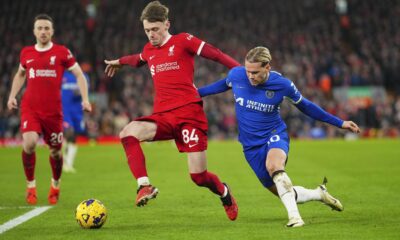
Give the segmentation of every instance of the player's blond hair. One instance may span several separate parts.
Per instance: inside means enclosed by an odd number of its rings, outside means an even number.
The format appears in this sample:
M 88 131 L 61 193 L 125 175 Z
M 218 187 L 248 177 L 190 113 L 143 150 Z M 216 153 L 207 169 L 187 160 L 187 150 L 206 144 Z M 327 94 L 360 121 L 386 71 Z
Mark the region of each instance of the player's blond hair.
M 265 66 L 272 61 L 272 57 L 268 48 L 260 46 L 259 46 L 250 50 L 247 54 L 245 60 L 251 63 L 254 63 L 261 62 L 263 67 L 264 66 Z
M 164 22 L 169 19 L 168 18 L 169 8 L 164 5 L 163 5 L 158 1 L 151 1 L 143 10 L 140 19 L 142 21 L 146 20 L 149 22 Z

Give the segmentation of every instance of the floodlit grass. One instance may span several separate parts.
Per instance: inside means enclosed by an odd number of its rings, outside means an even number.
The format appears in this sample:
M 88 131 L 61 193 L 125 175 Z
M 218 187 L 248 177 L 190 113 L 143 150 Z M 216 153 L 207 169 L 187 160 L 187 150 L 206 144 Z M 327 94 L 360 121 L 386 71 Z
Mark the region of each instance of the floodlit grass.
M 306 225 L 298 229 L 286 229 L 287 216 L 284 208 L 279 200 L 262 187 L 244 159 L 240 145 L 235 141 L 221 142 L 209 142 L 208 161 L 209 170 L 217 174 L 222 181 L 229 183 L 240 207 L 238 219 L 234 222 L 228 220 L 218 198 L 206 189 L 198 187 L 191 182 L 187 168 L 186 155 L 178 153 L 173 143 L 167 142 L 143 144 L 147 160 L 148 173 L 153 184 L 159 188 L 161 194 L 146 207 L 139 208 L 134 205 L 137 187 L 126 162 L 122 146 L 87 146 L 79 148 L 76 166 L 78 172 L 74 174 L 63 174 L 59 204 L 48 211 L 0 235 L 0 239 L 183 239 L 365 239 L 400 239 L 399 227 L 400 211 L 398 200 L 400 193 L 400 140 L 326 141 L 297 141 L 292 141 L 287 171 L 294 184 L 314 188 L 327 176 L 329 181 L 327 186 L 331 194 L 339 198 L 346 209 L 341 213 L 333 211 L 318 202 L 313 202 L 300 205 L 300 210 Z M 0 225 L 32 209 L 18 207 L 25 206 L 25 180 L 21 160 L 20 148 L 0 148 Z M 85 230 L 80 228 L 74 218 L 74 210 L 81 201 L 89 198 L 97 198 L 105 204 L 109 212 L 108 219 L 103 228 L 96 230 Z M 37 153 L 36 177 L 39 197 L 38 206 L 47 205 L 47 195 L 49 188 L 51 175 L 47 148 L 38 148 Z

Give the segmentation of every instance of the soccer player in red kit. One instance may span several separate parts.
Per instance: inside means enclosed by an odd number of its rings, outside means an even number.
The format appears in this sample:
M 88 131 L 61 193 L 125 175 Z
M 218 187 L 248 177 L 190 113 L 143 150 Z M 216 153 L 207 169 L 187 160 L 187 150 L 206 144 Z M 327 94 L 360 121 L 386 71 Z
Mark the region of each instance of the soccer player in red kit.
M 58 200 L 60 191 L 59 186 L 63 163 L 61 149 L 63 138 L 61 92 L 62 78 L 65 69 L 69 69 L 77 77 L 79 86 L 83 101 L 82 106 L 85 111 L 91 111 L 91 105 L 88 99 L 88 94 L 87 83 L 80 67 L 71 53 L 65 46 L 54 44 L 51 40 L 54 33 L 53 22 L 52 18 L 45 14 L 40 14 L 34 18 L 34 27 L 33 31 L 36 38 L 36 45 L 23 48 L 20 54 L 20 64 L 17 72 L 14 77 L 7 105 L 9 110 L 18 108 L 16 96 L 27 79 L 27 86 L 21 101 L 21 122 L 20 129 L 22 133 L 23 143 L 22 159 L 27 181 L 26 200 L 28 204 L 37 204 L 36 184 L 34 174 L 36 158 L 35 149 L 41 133 L 50 150 L 50 154 L 49 158 L 52 170 L 52 176 L 50 190 L 48 196 L 48 200 L 49 204 L 56 204 Z
M 187 33 L 172 35 L 169 32 L 170 23 L 168 19 L 168 8 L 156 0 L 148 4 L 143 11 L 141 17 L 146 35 L 150 41 L 144 47 L 141 53 L 122 57 L 116 60 L 105 60 L 106 65 L 105 73 L 111 78 L 122 65 L 137 67 L 148 64 L 154 82 L 155 90 L 154 110 L 152 115 L 136 119 L 128 124 L 120 133 L 121 141 L 124 147 L 130 169 L 137 181 L 139 187 L 137 193 L 136 206 L 144 206 L 151 199 L 155 198 L 159 190 L 150 184 L 145 164 L 145 158 L 139 142 L 174 139 L 179 151 L 187 153 L 189 170 L 191 178 L 198 186 L 209 188 L 212 192 L 220 196 L 227 215 L 230 220 L 235 220 L 238 214 L 238 208 L 230 190 L 226 184 L 222 183 L 216 175 L 208 171 L 206 157 L 208 124 L 202 105 L 202 101 L 193 83 L 194 65 L 194 56 L 198 55 L 218 62 L 230 68 L 240 65 L 236 61 L 211 45 Z

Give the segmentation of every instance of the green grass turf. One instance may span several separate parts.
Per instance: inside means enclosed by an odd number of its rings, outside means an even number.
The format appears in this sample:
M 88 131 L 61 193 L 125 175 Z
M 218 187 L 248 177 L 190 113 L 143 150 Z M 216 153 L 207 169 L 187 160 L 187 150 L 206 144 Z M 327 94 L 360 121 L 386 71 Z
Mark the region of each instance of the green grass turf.
M 238 219 L 234 222 L 228 220 L 218 198 L 206 189 L 197 187 L 191 181 L 187 170 L 186 155 L 178 153 L 173 143 L 169 142 L 147 144 L 143 145 L 147 160 L 148 172 L 152 182 L 160 191 L 159 196 L 142 209 L 133 205 L 136 194 L 136 183 L 131 175 L 121 146 L 87 146 L 79 148 L 76 166 L 78 172 L 74 174 L 63 174 L 61 197 L 58 205 L 46 212 L 0 235 L 0 239 L 178 239 L 364 239 L 400 239 L 399 227 L 400 217 L 400 209 L 398 203 L 400 195 L 400 140 L 379 140 L 347 141 L 336 140 L 334 141 L 292 141 L 287 171 L 294 184 L 314 188 L 327 176 L 329 181 L 328 186 L 329 191 L 340 199 L 345 207 L 345 211 L 340 213 L 331 210 L 318 202 L 304 204 L 299 207 L 306 226 L 298 229 L 287 229 L 283 226 L 287 221 L 286 211 L 279 200 L 262 187 L 244 159 L 240 145 L 236 142 L 209 142 L 208 161 L 209 170 L 219 175 L 220 179 L 229 183 L 240 207 Z M 16 207 L 26 206 L 24 198 L 25 183 L 20 154 L 20 148 L 0 148 L 0 208 L 0 224 L 30 210 Z M 80 228 L 74 218 L 74 211 L 78 203 L 88 198 L 98 198 L 105 204 L 109 212 L 107 223 L 100 230 L 85 230 Z M 46 148 L 38 148 L 37 154 L 36 176 L 38 189 L 38 206 L 47 205 L 47 195 L 51 174 Z

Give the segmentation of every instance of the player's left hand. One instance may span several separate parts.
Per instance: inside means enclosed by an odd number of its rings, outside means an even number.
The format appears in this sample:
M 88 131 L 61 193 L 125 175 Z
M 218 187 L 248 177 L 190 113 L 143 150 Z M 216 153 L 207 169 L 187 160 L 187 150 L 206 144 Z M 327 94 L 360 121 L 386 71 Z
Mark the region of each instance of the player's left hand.
M 92 107 L 90 103 L 90 102 L 85 101 L 83 102 L 82 103 L 82 107 L 85 112 L 90 112 L 92 111 Z
M 7 106 L 9 110 L 18 109 L 18 104 L 16 98 L 10 98 L 7 103 Z
M 357 124 L 352 121 L 344 121 L 342 127 L 344 129 L 346 129 L 354 133 L 360 133 L 360 129 Z

